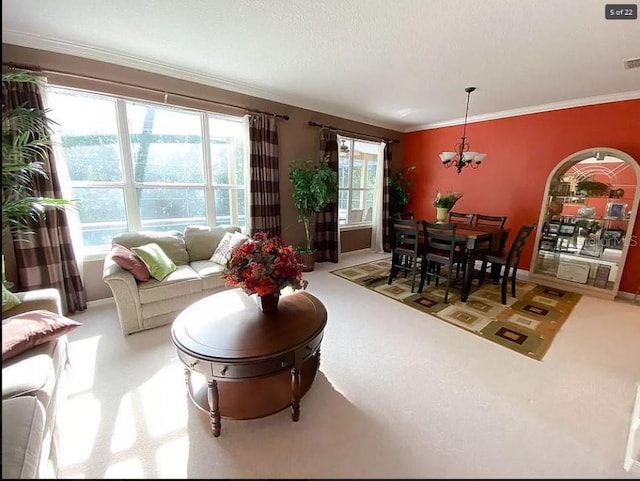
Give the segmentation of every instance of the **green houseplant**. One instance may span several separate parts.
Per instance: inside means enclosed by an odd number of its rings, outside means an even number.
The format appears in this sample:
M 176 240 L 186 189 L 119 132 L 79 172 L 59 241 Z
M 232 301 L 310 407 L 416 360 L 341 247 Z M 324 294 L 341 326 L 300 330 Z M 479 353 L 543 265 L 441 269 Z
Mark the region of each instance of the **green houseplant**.
M 305 161 L 292 161 L 289 171 L 289 178 L 293 186 L 293 201 L 298 213 L 298 220 L 304 224 L 306 237 L 306 247 L 297 247 L 296 251 L 305 267 L 305 271 L 313 270 L 313 266 L 315 262 L 315 252 L 311 230 L 311 222 L 315 215 L 324 209 L 328 204 L 336 199 L 338 188 L 338 174 L 328 165 L 329 159 L 327 157 L 316 164 L 309 160 Z
M 410 189 L 412 182 L 408 176 L 415 168 L 415 166 L 408 166 L 395 173 L 389 177 L 388 185 L 389 189 L 389 209 L 391 217 L 398 218 L 405 210 L 409 203 L 410 197 Z
M 33 195 L 33 182 L 37 177 L 48 178 L 43 163 L 40 159 L 47 155 L 51 147 L 51 128 L 52 122 L 48 117 L 48 110 L 22 106 L 9 108 L 3 95 L 2 112 L 2 228 L 3 240 L 9 232 L 22 233 L 30 233 L 29 222 L 45 219 L 48 208 L 62 209 L 73 204 L 70 200 L 51 198 Z M 2 78 L 3 91 L 10 90 L 11 84 L 20 83 L 40 84 L 42 77 L 29 72 L 16 72 L 3 73 Z M 3 281 L 7 284 L 4 277 L 4 261 L 3 264 Z
M 606 183 L 593 180 L 590 176 L 577 182 L 576 185 L 576 190 L 578 194 L 583 194 L 590 197 L 600 197 L 608 195 L 610 189 L 610 185 Z

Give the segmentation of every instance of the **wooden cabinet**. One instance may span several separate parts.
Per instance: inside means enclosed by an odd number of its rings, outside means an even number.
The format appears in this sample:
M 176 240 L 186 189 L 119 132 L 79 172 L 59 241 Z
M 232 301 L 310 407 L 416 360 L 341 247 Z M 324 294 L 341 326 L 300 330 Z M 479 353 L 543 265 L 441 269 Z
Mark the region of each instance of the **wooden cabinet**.
M 564 159 L 549 176 L 541 209 L 530 273 L 531 281 L 576 292 L 612 299 L 616 297 L 628 250 L 633 241 L 632 233 L 638 210 L 640 168 L 637 161 L 624 152 L 609 148 L 594 148 L 578 152 Z

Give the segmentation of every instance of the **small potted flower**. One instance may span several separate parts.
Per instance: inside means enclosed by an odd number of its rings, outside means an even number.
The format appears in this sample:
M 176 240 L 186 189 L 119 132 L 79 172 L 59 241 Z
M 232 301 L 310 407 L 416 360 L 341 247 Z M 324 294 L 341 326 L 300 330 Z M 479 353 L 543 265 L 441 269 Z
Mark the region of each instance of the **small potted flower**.
M 264 232 L 256 232 L 251 239 L 232 249 L 231 256 L 222 274 L 227 286 L 239 287 L 246 293 L 250 295 L 257 294 L 260 298 L 262 310 L 267 313 L 277 310 L 281 290 L 286 287 L 296 290 L 307 288 L 308 281 L 302 278 L 301 266 L 296 259 L 295 253 L 292 247 L 284 244 L 280 237 L 270 237 Z
M 436 208 L 437 212 L 436 217 L 438 223 L 445 223 L 449 213 L 451 209 L 462 196 L 462 194 L 454 191 L 452 192 L 448 192 L 444 194 L 438 192 L 433 204 Z

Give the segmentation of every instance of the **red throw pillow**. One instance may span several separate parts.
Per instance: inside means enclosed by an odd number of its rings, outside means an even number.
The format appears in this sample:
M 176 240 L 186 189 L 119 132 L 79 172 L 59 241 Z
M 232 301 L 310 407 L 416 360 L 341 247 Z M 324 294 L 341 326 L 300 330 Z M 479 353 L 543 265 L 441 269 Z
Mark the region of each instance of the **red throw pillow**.
M 113 244 L 112 249 L 112 258 L 119 266 L 128 271 L 139 281 L 144 282 L 148 281 L 150 278 L 150 274 L 149 270 L 139 256 L 125 246 L 118 244 Z
M 82 324 L 69 318 L 46 310 L 35 310 L 10 317 L 2 320 L 2 362 L 33 347 L 55 339 L 69 332 Z

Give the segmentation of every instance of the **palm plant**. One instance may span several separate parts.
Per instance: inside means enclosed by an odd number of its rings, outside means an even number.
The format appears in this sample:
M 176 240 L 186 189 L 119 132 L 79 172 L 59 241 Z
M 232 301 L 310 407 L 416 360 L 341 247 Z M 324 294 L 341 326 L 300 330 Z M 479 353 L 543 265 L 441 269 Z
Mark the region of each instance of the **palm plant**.
M 29 232 L 29 222 L 42 220 L 46 216 L 47 208 L 63 208 L 72 204 L 70 200 L 33 196 L 33 184 L 36 177 L 48 178 L 42 160 L 51 150 L 51 121 L 48 117 L 48 110 L 21 106 L 14 108 L 9 108 L 3 95 L 2 112 L 2 229 L 3 235 L 9 232 Z M 40 84 L 43 77 L 27 72 L 9 72 L 2 75 L 3 92 L 9 90 L 11 83 L 21 83 Z

